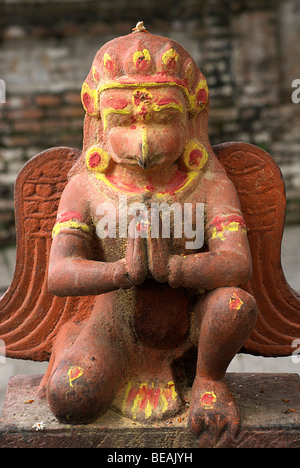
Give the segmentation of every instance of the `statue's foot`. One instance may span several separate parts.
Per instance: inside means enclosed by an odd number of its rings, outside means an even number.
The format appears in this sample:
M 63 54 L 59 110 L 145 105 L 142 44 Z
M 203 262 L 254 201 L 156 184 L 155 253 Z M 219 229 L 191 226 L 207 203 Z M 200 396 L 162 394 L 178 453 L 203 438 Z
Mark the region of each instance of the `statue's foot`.
M 174 382 L 170 380 L 168 381 L 149 380 L 141 381 L 134 379 L 132 379 L 123 390 L 114 404 L 114 408 L 124 416 L 139 422 L 152 422 L 166 419 L 174 416 L 180 411 L 182 403 L 180 398 L 176 391 Z
M 192 391 L 188 421 L 188 425 L 196 434 L 200 436 L 200 446 L 207 446 L 226 445 L 236 437 L 240 428 L 240 419 L 239 412 L 233 397 L 227 385 L 224 381 L 213 381 L 197 377 L 194 382 Z

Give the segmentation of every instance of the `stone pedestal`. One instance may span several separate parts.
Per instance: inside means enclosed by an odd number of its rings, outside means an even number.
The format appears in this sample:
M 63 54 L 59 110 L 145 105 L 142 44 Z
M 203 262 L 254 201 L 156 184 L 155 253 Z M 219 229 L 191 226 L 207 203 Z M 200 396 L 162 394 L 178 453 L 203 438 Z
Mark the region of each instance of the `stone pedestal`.
M 199 447 L 199 440 L 186 428 L 187 411 L 167 422 L 149 425 L 139 424 L 110 411 L 92 424 L 75 426 L 60 424 L 49 410 L 46 400 L 37 400 L 35 393 L 42 376 L 17 376 L 10 379 L 0 421 L 0 448 L 103 448 L 116 449 L 112 454 L 118 454 L 118 449 L 138 449 L 142 448 L 161 449 L 191 449 Z M 228 374 L 227 379 L 241 413 L 242 427 L 239 436 L 230 447 L 243 448 L 269 448 L 273 447 L 300 448 L 300 393 L 299 376 L 295 374 L 246 374 Z M 43 429 L 36 430 L 35 423 L 43 423 Z

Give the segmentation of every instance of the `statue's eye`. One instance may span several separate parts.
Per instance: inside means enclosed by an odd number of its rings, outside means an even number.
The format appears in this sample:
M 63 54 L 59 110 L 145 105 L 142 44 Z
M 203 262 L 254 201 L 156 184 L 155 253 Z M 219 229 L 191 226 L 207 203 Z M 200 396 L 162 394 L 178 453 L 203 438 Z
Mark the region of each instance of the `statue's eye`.
M 133 115 L 132 110 L 129 105 L 125 108 L 121 109 L 116 109 L 112 107 L 106 108 L 102 110 L 102 114 L 104 123 L 104 127 L 105 129 L 107 125 L 114 126 L 121 126 L 129 124 L 131 122 Z
M 181 117 L 181 114 L 179 110 L 174 108 L 162 108 L 158 110 L 153 112 L 153 119 L 158 123 L 165 123 L 170 122 Z

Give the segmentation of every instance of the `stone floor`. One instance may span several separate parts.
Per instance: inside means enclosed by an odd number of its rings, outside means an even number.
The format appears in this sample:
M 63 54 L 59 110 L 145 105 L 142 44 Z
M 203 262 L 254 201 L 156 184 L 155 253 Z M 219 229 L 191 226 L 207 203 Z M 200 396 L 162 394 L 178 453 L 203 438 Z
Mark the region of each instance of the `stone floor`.
M 278 372 L 289 373 L 296 373 L 300 374 L 300 365 L 293 362 L 291 357 L 283 358 L 265 358 L 243 355 L 242 354 L 235 357 L 228 370 L 230 372 L 259 372 L 274 373 Z M 282 246 L 282 263 L 284 272 L 289 283 L 294 290 L 300 293 L 300 225 L 286 227 L 284 234 Z M 3 404 L 7 384 L 10 376 L 21 374 L 37 374 L 44 373 L 47 367 L 47 363 L 36 363 L 29 361 L 22 361 L 9 359 L 5 359 L 0 356 L 0 411 Z M 15 248 L 10 248 L 0 252 L 0 294 L 6 290 L 9 285 L 13 275 L 15 260 Z

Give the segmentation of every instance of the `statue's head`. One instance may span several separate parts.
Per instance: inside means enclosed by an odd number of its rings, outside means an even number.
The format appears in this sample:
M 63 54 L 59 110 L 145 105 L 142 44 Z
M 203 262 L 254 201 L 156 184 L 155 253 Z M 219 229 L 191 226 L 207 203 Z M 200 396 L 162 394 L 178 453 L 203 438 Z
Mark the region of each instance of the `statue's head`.
M 82 87 L 82 102 L 86 112 L 84 143 L 84 154 L 89 170 L 97 172 L 105 172 L 109 165 L 115 163 L 128 166 L 133 170 L 151 172 L 169 166 L 181 158 L 188 165 L 202 165 L 201 158 L 208 144 L 207 131 L 208 91 L 206 80 L 187 51 L 176 42 L 167 38 L 149 34 L 142 28 L 126 36 L 116 38 L 103 46 L 96 55 L 89 73 Z

